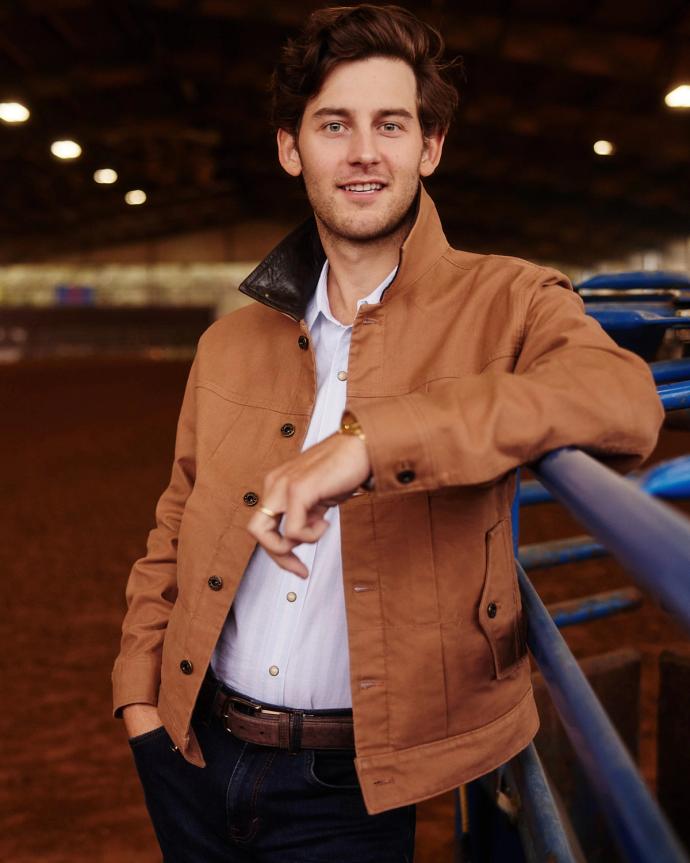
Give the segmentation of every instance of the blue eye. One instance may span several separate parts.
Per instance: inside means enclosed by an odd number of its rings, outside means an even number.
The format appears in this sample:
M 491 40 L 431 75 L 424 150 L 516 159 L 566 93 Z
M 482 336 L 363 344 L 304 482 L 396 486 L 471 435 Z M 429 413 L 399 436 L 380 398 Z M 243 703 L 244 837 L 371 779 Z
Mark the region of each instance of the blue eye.
M 389 132 L 394 132 L 399 130 L 399 125 L 392 122 L 387 123 L 383 124 L 384 131 Z
M 342 124 L 338 122 L 332 122 L 328 124 L 327 125 L 327 129 L 332 132 L 338 132 L 342 128 Z

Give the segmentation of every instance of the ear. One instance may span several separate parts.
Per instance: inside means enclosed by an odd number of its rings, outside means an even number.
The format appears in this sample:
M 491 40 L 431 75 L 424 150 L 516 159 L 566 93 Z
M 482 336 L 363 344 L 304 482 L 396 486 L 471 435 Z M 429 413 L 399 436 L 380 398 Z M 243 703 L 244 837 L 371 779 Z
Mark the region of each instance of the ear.
M 277 139 L 278 155 L 279 161 L 284 170 L 293 177 L 297 177 L 301 174 L 302 170 L 301 160 L 299 154 L 296 137 L 282 128 L 277 131 Z
M 424 147 L 420 163 L 419 172 L 422 177 L 430 176 L 435 170 L 440 161 L 445 135 L 439 132 L 424 138 Z

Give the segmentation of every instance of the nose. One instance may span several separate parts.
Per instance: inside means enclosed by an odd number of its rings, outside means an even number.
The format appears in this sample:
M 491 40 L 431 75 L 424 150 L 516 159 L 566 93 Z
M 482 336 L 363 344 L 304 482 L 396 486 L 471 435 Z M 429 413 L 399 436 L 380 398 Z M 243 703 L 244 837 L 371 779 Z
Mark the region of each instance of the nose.
M 348 160 L 350 164 L 355 164 L 366 165 L 375 164 L 380 160 L 380 156 L 375 131 L 371 129 L 359 129 L 353 131 L 349 141 L 348 156 Z

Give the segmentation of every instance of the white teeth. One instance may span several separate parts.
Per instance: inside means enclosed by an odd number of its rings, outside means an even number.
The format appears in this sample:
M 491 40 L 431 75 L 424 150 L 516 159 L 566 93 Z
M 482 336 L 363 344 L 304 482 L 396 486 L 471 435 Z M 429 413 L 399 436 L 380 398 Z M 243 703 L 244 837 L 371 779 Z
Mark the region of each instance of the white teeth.
M 346 185 L 342 188 L 349 191 L 362 192 L 376 191 L 382 188 L 382 184 L 371 183 L 362 184 Z

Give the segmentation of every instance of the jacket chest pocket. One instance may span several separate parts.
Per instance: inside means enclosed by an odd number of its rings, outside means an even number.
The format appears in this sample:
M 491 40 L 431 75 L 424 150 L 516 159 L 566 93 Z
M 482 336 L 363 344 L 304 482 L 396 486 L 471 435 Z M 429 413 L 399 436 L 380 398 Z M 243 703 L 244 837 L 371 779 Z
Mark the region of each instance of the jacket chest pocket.
M 501 520 L 486 533 L 486 566 L 485 579 L 479 609 L 479 623 L 490 645 L 496 678 L 501 679 L 511 674 L 526 656 L 526 644 L 522 609 L 515 569 L 509 518 Z

